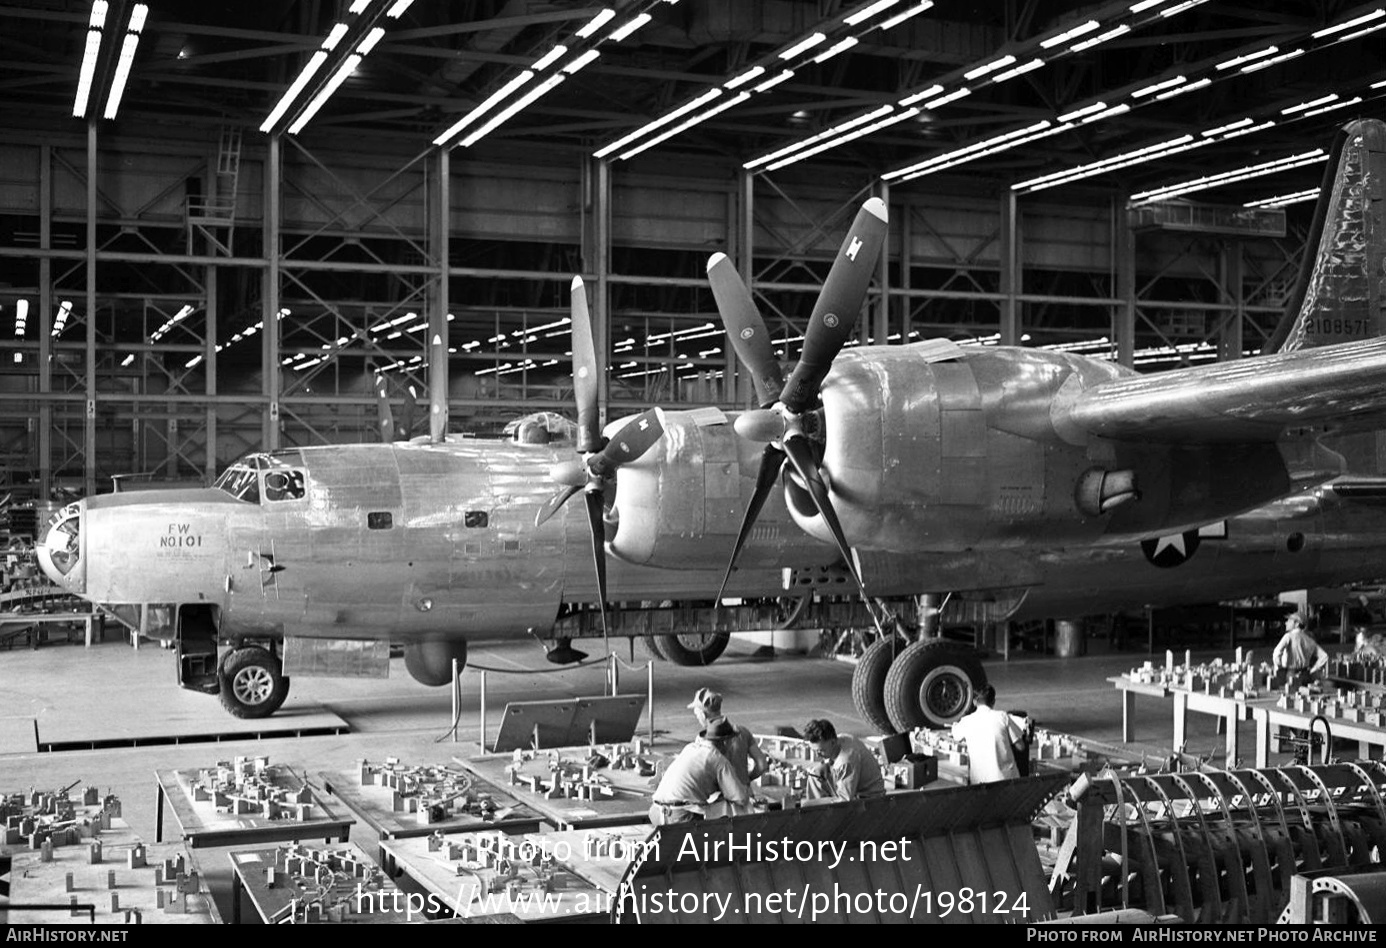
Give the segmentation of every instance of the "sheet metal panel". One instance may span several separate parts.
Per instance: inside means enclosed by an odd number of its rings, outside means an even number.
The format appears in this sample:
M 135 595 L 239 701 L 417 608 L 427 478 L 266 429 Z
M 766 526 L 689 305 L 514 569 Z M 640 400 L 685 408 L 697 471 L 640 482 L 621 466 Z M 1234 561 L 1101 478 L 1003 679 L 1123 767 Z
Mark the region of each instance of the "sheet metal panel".
M 894 795 L 882 798 L 655 828 L 643 859 L 631 863 L 612 914 L 616 922 L 701 923 L 716 921 L 803 923 L 957 922 L 1010 923 L 1048 919 L 1054 914 L 1046 882 L 1031 836 L 1030 821 L 1070 780 L 1065 774 Z

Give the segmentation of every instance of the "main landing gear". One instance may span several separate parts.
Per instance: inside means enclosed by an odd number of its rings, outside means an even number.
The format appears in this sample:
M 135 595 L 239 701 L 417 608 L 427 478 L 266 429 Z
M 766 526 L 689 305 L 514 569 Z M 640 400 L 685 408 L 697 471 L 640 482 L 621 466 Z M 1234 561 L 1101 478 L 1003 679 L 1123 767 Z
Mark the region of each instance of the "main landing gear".
M 280 659 L 267 649 L 257 646 L 234 648 L 224 655 L 218 668 L 219 697 L 224 707 L 235 717 L 249 719 L 268 717 L 280 708 L 288 695 L 290 679 L 283 675 Z
M 978 655 L 970 646 L 935 638 L 910 642 L 905 635 L 899 633 L 878 640 L 869 646 L 858 661 L 852 678 L 852 697 L 857 714 L 882 733 L 900 733 L 919 727 L 942 728 L 955 722 L 970 711 L 975 690 L 986 684 L 987 678 Z

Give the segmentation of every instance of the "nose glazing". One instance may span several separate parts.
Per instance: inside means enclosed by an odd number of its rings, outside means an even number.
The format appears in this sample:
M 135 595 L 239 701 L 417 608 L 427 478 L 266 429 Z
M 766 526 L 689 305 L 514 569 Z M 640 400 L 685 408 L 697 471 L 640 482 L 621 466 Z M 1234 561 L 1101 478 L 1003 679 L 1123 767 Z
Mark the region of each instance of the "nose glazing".
M 67 585 L 80 580 L 80 573 L 77 569 L 81 561 L 81 539 L 80 532 L 81 512 L 79 504 L 71 504 L 55 515 L 37 544 L 37 550 L 39 565 L 51 580 L 61 585 Z

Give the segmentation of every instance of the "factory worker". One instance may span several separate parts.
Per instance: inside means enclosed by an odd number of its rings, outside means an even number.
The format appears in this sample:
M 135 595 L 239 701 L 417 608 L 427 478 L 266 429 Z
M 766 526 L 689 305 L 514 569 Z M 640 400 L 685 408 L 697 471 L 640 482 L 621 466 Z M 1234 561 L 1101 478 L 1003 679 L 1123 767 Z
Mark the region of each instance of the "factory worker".
M 699 688 L 689 705 L 703 732 L 725 720 L 735 733 L 725 742 L 725 753 L 735 769 L 741 782 L 748 785 L 767 770 L 767 759 L 748 727 L 733 725 L 722 711 L 723 695 L 708 688 Z
M 696 821 L 731 814 L 742 814 L 751 812 L 749 786 L 741 781 L 726 754 L 726 744 L 737 732 L 724 718 L 699 735 L 697 739 L 685 746 L 667 767 L 655 791 L 649 813 L 650 822 L 655 825 Z
M 1285 669 L 1288 674 L 1288 684 L 1294 687 L 1305 685 L 1322 673 L 1328 664 L 1329 656 L 1308 631 L 1304 617 L 1297 612 L 1288 615 L 1285 620 L 1286 631 L 1273 650 L 1272 663 L 1275 668 Z
M 952 725 L 952 736 L 966 744 L 969 761 L 969 784 L 978 784 L 1016 778 L 1020 776 L 1015 757 L 1014 745 L 1021 743 L 1025 736 L 1024 728 L 1012 715 L 994 708 L 995 688 L 987 683 L 974 691 L 974 710 Z
M 840 801 L 884 796 L 885 789 L 881 768 L 874 754 L 857 739 L 849 735 L 838 735 L 833 724 L 825 719 L 813 719 L 806 724 L 803 733 L 804 739 L 814 744 L 818 755 L 826 761 L 820 776 L 824 795 Z

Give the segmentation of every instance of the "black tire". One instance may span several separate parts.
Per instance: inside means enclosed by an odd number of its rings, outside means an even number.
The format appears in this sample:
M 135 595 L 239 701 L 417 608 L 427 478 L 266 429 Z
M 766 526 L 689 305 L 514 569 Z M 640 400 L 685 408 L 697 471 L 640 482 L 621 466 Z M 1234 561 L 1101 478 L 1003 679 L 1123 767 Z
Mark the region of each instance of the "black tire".
M 660 640 L 657 647 L 668 660 L 677 665 L 684 666 L 703 666 L 711 664 L 723 653 L 730 640 L 730 632 L 669 634 L 656 637 Z
M 220 688 L 219 695 L 222 704 L 233 716 L 246 719 L 263 718 L 272 714 L 282 706 L 289 692 L 290 680 L 283 675 L 280 660 L 267 650 L 256 646 L 234 650 L 223 660 L 218 675 Z
M 917 727 L 942 728 L 955 722 L 971 710 L 973 692 L 988 681 L 979 657 L 969 646 L 936 639 L 918 641 L 900 653 L 891 665 L 885 681 L 884 695 L 887 713 L 896 732 L 905 732 Z
M 662 636 L 645 636 L 640 638 L 643 649 L 648 655 L 658 661 L 669 661 L 668 656 L 662 651 Z
M 853 673 L 851 689 L 852 699 L 858 715 L 881 734 L 897 733 L 887 712 L 885 700 L 885 683 L 890 668 L 897 656 L 906 649 L 909 643 L 900 638 L 882 638 L 870 645 L 858 660 Z

